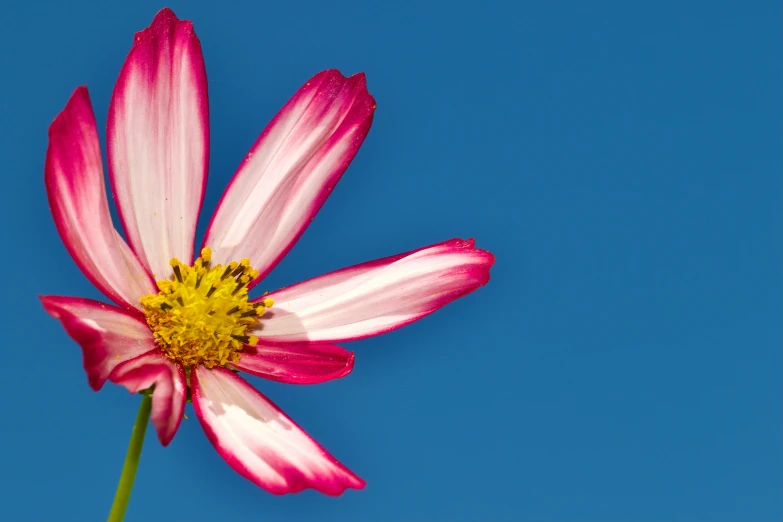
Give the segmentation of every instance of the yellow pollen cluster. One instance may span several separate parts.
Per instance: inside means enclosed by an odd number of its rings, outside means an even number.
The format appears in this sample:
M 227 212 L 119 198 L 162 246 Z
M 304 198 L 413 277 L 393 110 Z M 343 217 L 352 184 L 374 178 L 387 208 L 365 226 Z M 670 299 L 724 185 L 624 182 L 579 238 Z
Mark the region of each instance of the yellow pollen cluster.
M 141 302 L 145 311 L 146 320 L 152 331 L 157 344 L 167 357 L 187 367 L 201 365 L 210 368 L 238 361 L 244 344 L 255 345 L 259 338 L 245 333 L 273 303 L 272 298 L 253 303 L 248 302 L 247 284 L 258 276 L 258 272 L 250 267 L 248 259 L 223 265 L 210 266 L 212 251 L 206 246 L 192 267 L 183 264 L 175 258 L 170 261 L 174 273 L 171 279 L 158 281 L 159 293 L 143 296 Z

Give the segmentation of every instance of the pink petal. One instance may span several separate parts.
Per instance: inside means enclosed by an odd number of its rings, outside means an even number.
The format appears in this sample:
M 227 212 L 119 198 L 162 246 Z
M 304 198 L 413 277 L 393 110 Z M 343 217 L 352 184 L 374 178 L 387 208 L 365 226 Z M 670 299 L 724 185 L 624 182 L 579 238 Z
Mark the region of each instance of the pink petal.
M 152 409 L 151 420 L 157 431 L 159 439 L 162 445 L 167 446 L 173 438 L 182 420 L 186 401 L 186 395 L 187 387 L 185 374 L 181 366 L 165 357 L 156 349 L 116 366 L 109 377 L 112 382 L 125 386 L 132 394 L 155 386 L 152 401 Z
M 207 180 L 209 135 L 206 73 L 200 44 L 189 21 L 179 21 L 171 10 L 164 9 L 157 14 L 150 27 L 136 34 L 133 46 L 122 69 L 111 100 L 107 132 L 110 178 L 122 223 L 132 248 L 150 269 L 157 281 L 171 275 L 170 259 L 176 257 L 187 263 L 192 259 L 197 218 L 202 203 Z
M 235 471 L 273 494 L 295 493 L 310 487 L 328 495 L 339 495 L 347 488 L 362 489 L 366 483 L 347 469 L 312 439 L 269 400 L 232 372 L 222 368 L 206 369 L 198 366 L 191 374 L 192 399 L 198 417 L 208 437 L 219 453 Z
M 209 226 L 204 244 L 212 247 L 214 263 L 223 263 L 249 257 L 252 266 L 260 272 L 258 280 L 266 275 L 292 247 L 319 209 L 357 152 L 369 130 L 375 105 L 373 97 L 367 92 L 365 77 L 361 73 L 345 79 L 337 70 L 329 70 L 318 74 L 305 84 L 282 109 L 262 133 L 239 168 L 225 192 Z
M 67 333 L 82 347 L 84 364 L 90 386 L 96 391 L 100 389 L 114 368 L 121 363 L 157 348 L 149 328 L 141 315 L 93 300 L 75 297 L 41 296 L 42 304 L 48 313 L 61 321 Z
M 141 308 L 139 297 L 156 291 L 154 285 L 145 269 L 113 227 L 106 195 L 100 149 L 93 110 L 86 87 L 78 87 L 63 110 L 49 127 L 49 143 L 45 166 L 45 181 L 49 202 L 57 229 L 69 253 L 90 281 L 108 297 L 121 306 Z
M 352 371 L 354 364 L 354 354 L 336 345 L 324 344 L 300 344 L 287 346 L 272 346 L 268 345 L 246 346 L 238 363 L 232 365 L 237 369 L 258 376 L 275 381 L 293 384 L 316 384 L 343 377 Z
M 255 333 L 263 343 L 329 342 L 357 339 L 390 331 L 416 320 L 487 283 L 494 256 L 488 252 L 475 248 L 473 240 L 455 239 L 403 254 L 354 266 L 303 282 L 263 297 L 274 299 L 274 305 L 262 318 Z

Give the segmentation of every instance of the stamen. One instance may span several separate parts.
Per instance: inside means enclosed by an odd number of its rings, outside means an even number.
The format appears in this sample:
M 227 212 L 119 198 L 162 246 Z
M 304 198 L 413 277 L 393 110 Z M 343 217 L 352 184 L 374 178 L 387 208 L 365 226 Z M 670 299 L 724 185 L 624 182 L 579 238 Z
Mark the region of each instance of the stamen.
M 221 280 L 225 280 L 235 268 L 236 268 L 237 264 L 236 262 L 232 262 L 226 267 L 224 272 L 222 276 L 221 275 Z
M 236 335 L 232 335 L 231 337 L 240 342 L 254 346 L 256 345 L 258 341 L 258 337 L 254 336 L 248 336 L 244 335 L 240 336 Z
M 158 281 L 159 293 L 143 296 L 141 300 L 147 322 L 151 329 L 156 342 L 165 356 L 188 368 L 200 365 L 209 368 L 238 362 L 243 344 L 255 345 L 258 341 L 257 336 L 247 335 L 272 302 L 271 298 L 249 303 L 247 285 L 260 274 L 251 267 L 249 259 L 210 266 L 212 253 L 208 247 L 204 247 L 191 267 L 174 258 L 170 262 L 173 277 Z M 202 293 L 199 289 L 202 285 L 208 289 Z

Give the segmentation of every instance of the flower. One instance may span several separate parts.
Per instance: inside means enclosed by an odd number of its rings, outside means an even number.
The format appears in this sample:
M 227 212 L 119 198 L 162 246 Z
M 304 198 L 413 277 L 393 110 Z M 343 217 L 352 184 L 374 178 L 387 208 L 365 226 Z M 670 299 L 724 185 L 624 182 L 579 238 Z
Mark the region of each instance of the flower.
M 109 179 L 127 241 L 114 229 L 106 196 L 96 123 L 86 87 L 78 87 L 50 127 L 45 172 L 47 193 L 56 226 L 67 250 L 84 273 L 116 306 L 78 297 L 42 296 L 43 306 L 81 347 L 89 385 L 98 391 L 107 380 L 137 392 L 153 389 L 151 418 L 161 443 L 166 446 L 176 434 L 189 398 L 211 443 L 234 470 L 275 495 L 312 488 L 329 495 L 339 495 L 347 488 L 362 488 L 365 482 L 330 455 L 263 395 L 237 375 L 242 372 L 285 383 L 313 384 L 343 377 L 353 369 L 354 354 L 333 343 L 381 334 L 416 320 L 487 283 L 494 256 L 474 247 L 474 241 L 456 239 L 330 273 L 251 300 L 248 294 L 293 246 L 348 166 L 369 131 L 375 106 L 362 73 L 346 78 L 335 70 L 321 72 L 305 83 L 262 132 L 225 191 L 208 228 L 200 254 L 192 264 L 196 224 L 206 187 L 209 144 L 207 82 L 201 48 L 190 21 L 180 21 L 170 9 L 163 9 L 144 32 L 137 33 L 112 95 L 107 130 Z

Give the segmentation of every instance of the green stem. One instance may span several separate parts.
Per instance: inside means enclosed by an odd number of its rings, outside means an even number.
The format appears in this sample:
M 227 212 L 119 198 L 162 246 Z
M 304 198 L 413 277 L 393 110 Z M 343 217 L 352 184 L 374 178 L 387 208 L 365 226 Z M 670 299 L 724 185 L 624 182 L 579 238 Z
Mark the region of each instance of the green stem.
M 145 394 L 142 399 L 133 429 L 119 483 L 116 492 L 113 504 L 107 522 L 122 522 L 129 500 L 142 450 L 145 434 L 150 416 L 152 396 Z

